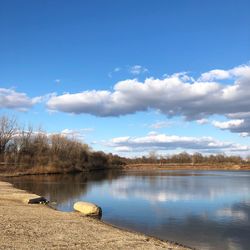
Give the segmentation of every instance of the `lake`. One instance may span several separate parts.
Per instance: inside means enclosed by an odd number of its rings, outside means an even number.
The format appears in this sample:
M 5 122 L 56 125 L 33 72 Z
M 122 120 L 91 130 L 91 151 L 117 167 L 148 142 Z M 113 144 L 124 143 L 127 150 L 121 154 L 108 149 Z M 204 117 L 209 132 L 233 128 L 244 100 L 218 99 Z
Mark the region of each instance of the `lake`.
M 77 201 L 86 201 L 93 202 L 102 207 L 103 213 L 102 220 L 117 226 L 137 231 L 163 239 L 174 241 L 202 250 L 211 249 L 217 250 L 230 249 L 250 249 L 250 172 L 244 171 L 202 171 L 172 170 L 156 170 L 152 171 L 127 171 L 123 172 L 117 171 L 99 171 L 87 174 L 30 176 L 17 177 L 7 179 L 15 186 L 46 197 L 58 209 L 64 211 L 72 211 L 73 203 Z

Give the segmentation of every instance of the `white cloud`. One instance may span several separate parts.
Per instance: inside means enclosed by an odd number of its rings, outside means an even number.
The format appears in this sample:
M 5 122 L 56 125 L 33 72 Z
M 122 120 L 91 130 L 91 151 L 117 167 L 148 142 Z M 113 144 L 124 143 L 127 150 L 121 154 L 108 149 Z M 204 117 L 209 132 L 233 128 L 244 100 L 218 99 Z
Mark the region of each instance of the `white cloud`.
M 249 77 L 249 66 L 247 65 L 243 65 L 239 66 L 229 70 L 222 70 L 218 69 L 212 70 L 208 72 L 203 73 L 199 79 L 198 80 L 203 82 L 204 81 L 210 81 L 227 79 L 235 77 L 240 77 L 245 76 Z
M 85 136 L 86 134 L 91 132 L 95 130 L 92 128 L 86 128 L 71 130 L 73 129 L 68 129 L 66 128 L 59 132 L 45 132 L 41 130 L 32 131 L 26 130 L 27 131 L 22 131 L 18 130 L 15 135 L 17 138 L 24 134 L 28 134 L 31 133 L 31 136 L 35 136 L 39 134 L 42 134 L 46 136 L 58 135 L 58 134 L 65 137 L 77 139 L 82 140 Z
M 55 82 L 56 84 L 60 84 L 61 82 L 61 80 L 60 79 L 56 79 Z
M 135 65 L 129 68 L 129 72 L 134 75 L 137 75 L 148 72 L 148 69 L 140 65 Z
M 223 122 L 217 121 L 212 121 L 212 125 L 213 125 L 218 128 L 223 129 L 229 129 L 238 127 L 245 121 L 242 119 L 237 119 L 235 120 L 231 120 Z
M 0 88 L 0 109 L 3 108 L 12 109 L 16 109 L 21 111 L 25 111 L 30 108 L 35 104 L 42 101 L 42 97 L 38 97 L 32 98 L 28 97 L 26 93 L 16 92 L 16 91 L 12 89 Z
M 121 67 L 117 67 L 115 68 L 110 72 L 108 73 L 108 77 L 111 78 L 113 77 L 113 73 L 116 73 L 121 71 L 123 69 Z
M 209 120 L 207 119 L 203 119 L 205 118 L 197 120 L 196 121 L 197 123 L 201 125 L 203 125 L 209 123 Z
M 59 96 L 52 96 L 47 103 L 49 109 L 78 114 L 83 113 L 87 113 L 99 116 L 116 116 L 134 113 L 138 111 L 146 111 L 150 108 L 159 110 L 163 113 L 170 116 L 175 115 L 198 116 L 197 112 L 202 114 L 206 111 L 200 110 L 205 103 L 205 99 L 216 94 L 221 87 L 215 83 L 199 83 L 197 82 L 192 84 L 184 83 L 177 77 L 172 77 L 161 80 L 152 78 L 146 79 L 144 83 L 139 82 L 135 79 L 118 82 L 114 87 L 114 91 L 101 90 L 99 91 L 94 90 L 73 94 L 66 93 Z M 198 105 L 203 100 L 204 104 Z M 206 113 L 213 112 L 209 110 Z
M 86 133 L 92 132 L 95 129 L 91 128 L 81 128 L 83 129 L 78 129 L 74 130 L 70 129 L 65 129 L 60 132 L 60 134 L 64 136 L 77 138 L 80 139 L 84 137 Z
M 82 137 L 81 133 L 77 130 L 65 129 L 61 131 L 60 134 L 64 136 L 75 137 Z
M 199 79 L 199 81 L 210 81 L 217 80 L 228 79 L 230 77 L 230 73 L 228 71 L 222 70 L 211 70 L 211 71 L 204 73 L 203 73 Z
M 213 125 L 218 128 L 225 130 L 226 129 L 234 133 L 239 133 L 241 137 L 246 137 L 250 135 L 250 118 L 247 118 L 243 119 L 235 119 L 223 122 L 215 121 L 212 122 L 212 126 Z
M 126 136 L 128 137 L 119 137 L 112 139 L 113 143 L 118 143 L 116 144 L 127 142 L 128 141 L 130 137 Z
M 232 119 L 244 119 L 246 115 L 250 119 L 250 65 L 242 65 L 226 71 L 215 71 L 217 75 L 212 77 L 215 73 L 208 72 L 203 74 L 197 81 L 183 73 L 177 73 L 162 79 L 147 78 L 143 83 L 135 79 L 130 79 L 118 82 L 114 86 L 113 91 L 105 90 L 89 90 L 74 94 L 67 93 L 60 95 L 54 95 L 48 100 L 47 105 L 50 110 L 54 110 L 77 114 L 86 113 L 98 116 L 117 116 L 135 113 L 139 111 L 146 111 L 150 109 L 156 110 L 168 116 L 183 116 L 189 120 L 195 120 L 204 124 L 207 116 L 214 115 L 223 115 Z M 219 82 L 209 81 L 201 81 L 205 75 L 207 79 L 221 79 L 227 75 L 227 71 L 231 83 L 226 85 Z M 247 127 L 246 123 L 250 124 L 245 118 L 243 127 Z M 250 131 L 243 130 L 239 132 L 250 132 Z
M 123 146 L 119 147 L 115 147 L 115 151 L 118 152 L 131 152 L 132 150 L 132 148 L 126 146 Z
M 171 122 L 167 121 L 160 121 L 156 122 L 150 125 L 149 127 L 155 129 L 159 129 L 169 127 L 171 124 Z
M 125 152 L 132 151 L 136 151 L 140 152 L 155 150 L 174 150 L 178 149 L 185 150 L 197 150 L 205 152 L 210 152 L 214 151 L 218 152 L 221 151 L 230 153 L 235 152 L 249 151 L 250 147 L 243 145 L 233 143 L 229 142 L 223 142 L 215 139 L 211 137 L 192 137 L 171 135 L 161 134 L 155 133 L 150 133 L 145 136 L 141 137 L 128 137 L 130 136 L 114 138 L 107 142 L 106 143 L 107 146 L 112 147 L 117 151 L 124 152 L 123 149 L 126 149 Z

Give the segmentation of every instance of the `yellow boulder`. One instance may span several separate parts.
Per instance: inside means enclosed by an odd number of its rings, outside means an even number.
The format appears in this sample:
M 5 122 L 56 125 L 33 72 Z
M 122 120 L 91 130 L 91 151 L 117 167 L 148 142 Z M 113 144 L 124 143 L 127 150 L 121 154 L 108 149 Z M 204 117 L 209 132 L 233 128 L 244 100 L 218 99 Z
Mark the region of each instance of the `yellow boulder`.
M 74 211 L 75 210 L 82 213 L 83 214 L 87 216 L 92 216 L 101 217 L 102 213 L 102 212 L 101 208 L 96 205 L 92 203 L 87 202 L 83 202 L 79 201 L 81 202 L 76 202 L 73 207 L 74 207 Z

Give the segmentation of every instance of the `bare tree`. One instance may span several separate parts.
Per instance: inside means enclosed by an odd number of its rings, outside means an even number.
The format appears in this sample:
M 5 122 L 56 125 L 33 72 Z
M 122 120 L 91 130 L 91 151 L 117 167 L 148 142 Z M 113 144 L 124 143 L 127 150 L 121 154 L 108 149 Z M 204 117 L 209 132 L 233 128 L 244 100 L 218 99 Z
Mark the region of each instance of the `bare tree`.
M 149 160 L 153 163 L 157 162 L 157 160 L 158 156 L 156 151 L 153 150 L 149 152 L 148 156 Z
M 10 118 L 6 116 L 2 116 L 1 118 L 0 116 L 0 161 L 3 161 L 4 159 L 4 154 L 7 146 L 10 141 L 12 140 L 18 129 L 17 123 L 15 118 L 14 117 Z

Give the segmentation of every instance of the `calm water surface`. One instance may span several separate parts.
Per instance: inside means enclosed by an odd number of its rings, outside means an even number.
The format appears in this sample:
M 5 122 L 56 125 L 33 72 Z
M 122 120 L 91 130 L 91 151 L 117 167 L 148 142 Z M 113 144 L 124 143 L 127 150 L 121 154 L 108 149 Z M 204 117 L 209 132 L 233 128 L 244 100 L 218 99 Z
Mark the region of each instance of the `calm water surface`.
M 72 211 L 73 203 L 80 200 L 94 202 L 103 208 L 103 220 L 118 226 L 138 231 L 164 239 L 175 241 L 199 249 L 214 249 L 218 250 L 229 249 L 250 249 L 250 172 L 210 171 L 175 171 L 161 170 L 147 172 L 143 171 L 137 172 L 99 172 L 88 174 L 36 176 L 28 176 L 8 179 L 17 187 L 28 190 L 43 196 L 54 202 L 57 209 L 65 211 Z

